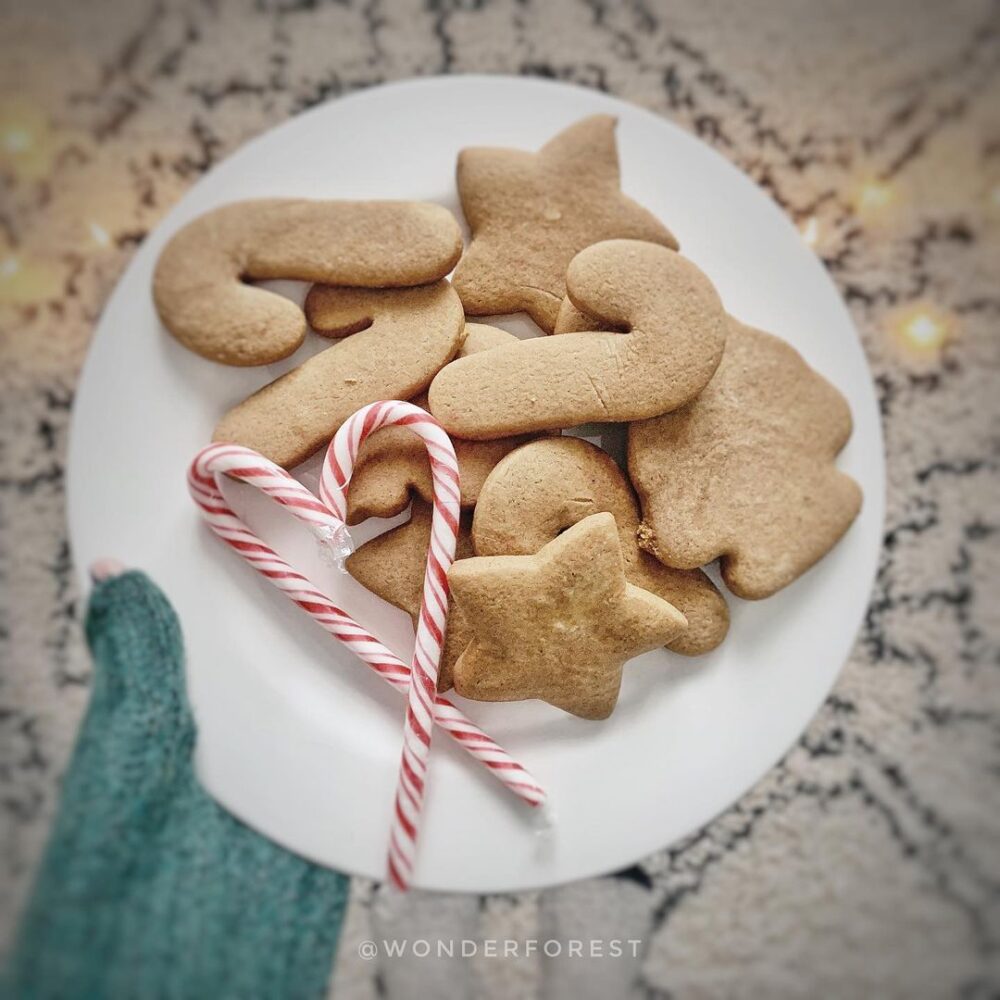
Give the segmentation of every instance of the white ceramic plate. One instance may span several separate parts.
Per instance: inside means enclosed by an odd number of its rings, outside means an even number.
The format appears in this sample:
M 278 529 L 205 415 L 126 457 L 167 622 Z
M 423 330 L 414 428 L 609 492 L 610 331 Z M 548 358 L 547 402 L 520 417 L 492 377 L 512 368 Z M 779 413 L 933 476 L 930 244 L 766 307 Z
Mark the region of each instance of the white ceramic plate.
M 694 662 L 659 650 L 629 663 L 617 711 L 607 723 L 582 722 L 540 703 L 488 705 L 457 701 L 528 766 L 550 791 L 555 828 L 540 837 L 524 808 L 440 736 L 435 740 L 415 885 L 442 890 L 499 891 L 550 885 L 622 867 L 696 829 L 744 793 L 796 739 L 830 690 L 862 619 L 877 561 L 883 516 L 884 472 L 881 431 L 871 377 L 850 319 L 823 267 L 771 199 L 728 162 L 686 132 L 645 111 L 586 89 L 525 79 L 470 77 L 420 80 L 372 89 L 311 110 L 250 143 L 200 180 L 145 242 L 111 298 L 98 327 L 77 395 L 69 462 L 69 509 L 76 565 L 81 573 L 98 556 L 115 556 L 148 572 L 166 591 L 181 617 L 187 642 L 189 690 L 200 731 L 197 767 L 209 792 L 247 823 L 301 855 L 348 872 L 382 878 L 399 753 L 403 701 L 203 528 L 185 489 L 186 467 L 227 407 L 324 344 L 312 337 L 294 358 L 266 369 L 235 369 L 212 364 L 183 349 L 161 329 L 149 297 L 153 265 L 164 243 L 183 223 L 224 202 L 255 196 L 428 199 L 459 211 L 453 182 L 456 154 L 467 145 L 538 147 L 573 120 L 599 111 L 617 115 L 623 189 L 670 225 L 686 253 L 713 278 L 730 313 L 788 340 L 850 399 L 856 430 L 839 463 L 863 485 L 866 505 L 858 521 L 829 557 L 782 594 L 755 605 L 731 599 L 732 629 L 723 648 Z M 387 643 L 408 656 L 412 640 L 408 619 L 322 561 L 311 538 L 260 499 L 234 488 L 231 494 L 261 533 Z M 386 527 L 379 521 L 354 532 L 361 540 Z

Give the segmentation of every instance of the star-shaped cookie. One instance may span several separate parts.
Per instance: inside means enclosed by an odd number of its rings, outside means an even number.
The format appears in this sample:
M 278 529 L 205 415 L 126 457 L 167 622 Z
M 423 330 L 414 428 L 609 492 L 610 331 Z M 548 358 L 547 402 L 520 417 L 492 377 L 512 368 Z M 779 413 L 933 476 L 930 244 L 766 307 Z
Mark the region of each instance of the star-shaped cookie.
M 657 218 L 621 192 L 614 116 L 597 115 L 582 119 L 554 137 L 536 153 L 502 148 L 463 149 L 458 158 L 457 183 L 463 210 L 473 237 L 455 272 L 453 282 L 468 315 L 482 315 L 526 311 L 547 333 L 552 331 L 565 290 L 567 264 L 580 250 L 597 242 L 617 238 L 631 238 L 678 248 L 677 240 Z
M 617 528 L 611 513 L 598 513 L 583 519 L 533 555 L 473 557 L 454 564 L 449 574 L 453 603 L 463 611 L 471 641 L 453 666 L 457 693 L 481 701 L 510 701 L 538 698 L 586 720 L 608 718 L 617 702 L 623 666 L 627 659 L 665 644 L 687 625 L 684 616 L 668 602 L 627 582 Z

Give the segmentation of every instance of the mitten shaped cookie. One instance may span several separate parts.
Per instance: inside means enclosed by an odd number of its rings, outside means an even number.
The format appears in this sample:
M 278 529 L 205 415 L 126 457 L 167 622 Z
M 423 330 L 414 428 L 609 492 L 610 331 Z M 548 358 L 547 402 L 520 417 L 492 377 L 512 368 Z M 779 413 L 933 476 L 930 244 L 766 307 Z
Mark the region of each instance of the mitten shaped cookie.
M 726 349 L 717 373 L 700 395 L 681 410 L 630 425 L 628 449 L 629 474 L 640 498 L 644 516 L 639 543 L 668 566 L 694 568 L 719 557 L 723 579 L 732 592 L 747 599 L 764 598 L 787 586 L 826 554 L 844 534 L 860 510 L 862 497 L 858 483 L 837 469 L 834 460 L 851 435 L 851 413 L 843 396 L 781 339 L 731 320 Z

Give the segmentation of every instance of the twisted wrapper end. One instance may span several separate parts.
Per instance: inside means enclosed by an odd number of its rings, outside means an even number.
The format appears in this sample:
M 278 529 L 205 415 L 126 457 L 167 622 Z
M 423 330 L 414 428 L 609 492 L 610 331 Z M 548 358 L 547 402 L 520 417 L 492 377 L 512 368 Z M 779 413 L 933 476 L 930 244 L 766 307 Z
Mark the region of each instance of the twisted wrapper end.
M 346 573 L 346 559 L 354 552 L 354 544 L 346 524 L 338 527 L 324 526 L 317 528 L 316 533 L 318 538 L 320 554 L 324 563 L 337 569 L 342 573 Z

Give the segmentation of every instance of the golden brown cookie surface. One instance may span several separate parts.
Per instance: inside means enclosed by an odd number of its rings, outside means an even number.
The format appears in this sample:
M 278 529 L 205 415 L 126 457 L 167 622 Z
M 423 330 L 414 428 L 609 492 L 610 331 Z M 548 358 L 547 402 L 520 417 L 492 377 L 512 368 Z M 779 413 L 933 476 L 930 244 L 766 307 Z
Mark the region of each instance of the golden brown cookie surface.
M 854 480 L 837 470 L 834 460 L 851 434 L 851 414 L 844 397 L 783 340 L 730 319 L 726 350 L 716 375 L 696 399 L 673 413 L 631 425 L 629 432 L 629 470 L 645 516 L 639 542 L 668 566 L 695 567 L 720 557 L 723 579 L 735 595 L 752 599 L 768 597 L 804 573 L 840 539 L 860 510 L 861 492 Z
M 460 694 L 480 701 L 508 701 L 538 698 L 585 719 L 606 719 L 617 703 L 623 664 L 632 657 L 666 643 L 686 625 L 684 616 L 666 601 L 627 582 L 617 528 L 612 514 L 599 513 L 578 522 L 534 554 L 519 556 L 479 556 L 454 563 L 448 576 L 454 601 L 464 614 L 472 639 L 454 665 L 455 687 Z
M 473 521 L 473 543 L 477 555 L 521 555 L 536 552 L 567 528 L 594 513 L 609 512 L 615 517 L 628 582 L 665 599 L 683 613 L 689 624 L 666 645 L 672 650 L 689 655 L 702 654 L 720 645 L 728 630 L 729 614 L 724 598 L 700 569 L 678 570 L 667 567 L 639 547 L 637 533 L 640 522 L 639 505 L 626 478 L 611 457 L 595 445 L 575 437 L 557 437 L 530 442 L 507 456 L 495 467 L 483 487 Z
M 631 421 L 658 415 L 683 405 L 708 383 L 721 359 L 727 328 L 723 307 L 712 284 L 695 265 L 667 247 L 630 240 L 608 240 L 581 251 L 572 261 L 567 272 L 568 295 L 578 309 L 625 333 L 587 331 L 525 340 L 484 354 L 459 359 L 439 372 L 428 391 L 431 410 L 450 434 L 463 438 L 480 439 L 570 426 L 593 421 Z
M 366 440 L 358 455 L 348 492 L 348 524 L 357 524 L 370 517 L 391 517 L 403 511 L 414 493 L 428 503 L 432 502 L 433 492 L 429 461 L 424 443 L 412 432 L 403 427 L 388 427 L 377 432 Z M 459 468 L 462 507 L 468 509 L 475 506 L 483 483 L 498 461 L 518 446 L 532 439 L 533 435 L 520 435 L 491 441 L 453 441 Z M 517 337 L 498 328 L 481 324 L 466 323 L 464 339 L 456 357 L 460 358 L 515 342 Z M 427 396 L 423 394 L 411 400 L 417 405 L 427 409 Z M 307 302 L 307 315 L 313 320 Z
M 328 442 L 344 420 L 361 407 L 382 399 L 408 399 L 425 389 L 435 374 L 457 351 L 464 325 L 464 316 L 458 296 L 445 279 L 430 285 L 401 289 L 382 290 L 338 288 L 338 310 L 343 322 L 356 327 L 360 316 L 371 320 L 370 325 L 332 345 L 239 403 L 224 416 L 216 428 L 212 440 L 234 442 L 254 449 L 285 468 L 296 466 Z
M 215 361 L 239 366 L 271 363 L 292 354 L 302 342 L 307 329 L 300 307 L 280 295 L 244 282 L 281 278 L 369 287 L 400 287 L 430 283 L 446 276 L 462 251 L 461 235 L 456 222 L 446 209 L 430 203 L 321 201 L 298 199 L 260 199 L 231 203 L 200 216 L 177 232 L 161 253 L 154 272 L 153 295 L 157 311 L 168 330 L 189 349 Z
M 469 315 L 486 315 L 525 311 L 546 331 L 551 331 L 565 288 L 566 268 L 575 254 L 591 244 L 614 238 L 629 238 L 657 243 L 676 249 L 678 243 L 658 219 L 621 192 L 617 149 L 614 134 L 616 119 L 607 115 L 596 115 L 579 121 L 557 135 L 536 153 L 500 148 L 470 148 L 459 153 L 457 180 L 463 210 L 473 234 L 471 242 L 454 275 L 455 286 Z
M 364 543 L 347 558 L 345 565 L 352 577 L 368 590 L 410 615 L 415 627 L 419 616 L 431 529 L 432 506 L 414 497 L 410 520 Z M 438 690 L 442 692 L 452 688 L 452 668 L 459 655 L 468 643 L 469 637 L 464 615 L 452 602 L 449 612 L 444 646 L 439 666 Z M 462 513 L 456 551 L 456 561 L 473 556 L 471 537 L 471 513 Z

